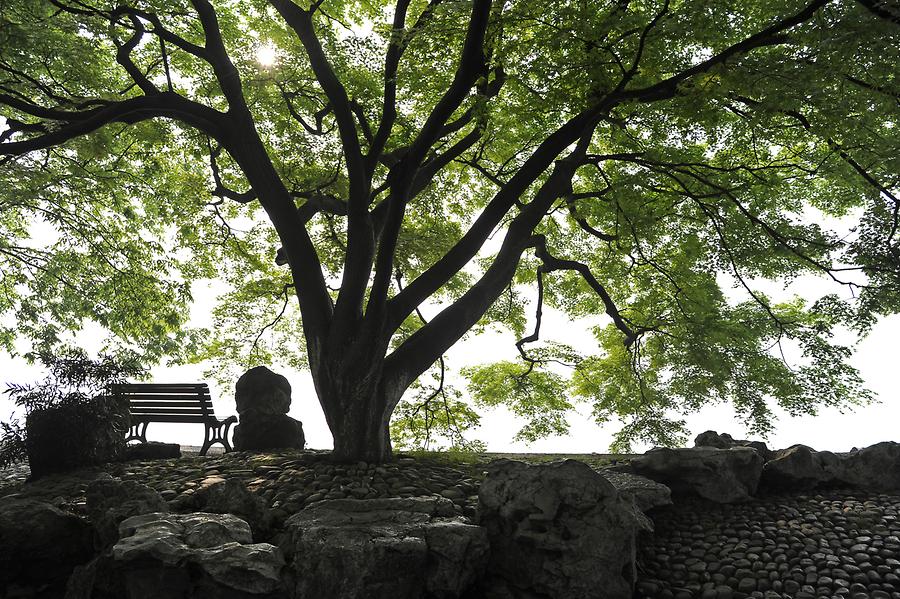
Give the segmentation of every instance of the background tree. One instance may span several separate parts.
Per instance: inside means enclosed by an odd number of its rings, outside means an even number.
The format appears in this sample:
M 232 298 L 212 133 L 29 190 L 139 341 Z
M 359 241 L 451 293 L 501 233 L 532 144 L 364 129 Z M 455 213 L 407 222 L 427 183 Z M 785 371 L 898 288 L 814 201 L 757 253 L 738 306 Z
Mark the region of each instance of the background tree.
M 523 438 L 564 431 L 569 390 L 594 402 L 596 419 L 627 418 L 618 445 L 641 439 L 671 444 L 682 430 L 672 415 L 714 401 L 731 401 L 758 431 L 770 425 L 767 397 L 794 413 L 867 400 L 856 371 L 845 363 L 850 351 L 829 339 L 839 324 L 865 333 L 878 316 L 900 308 L 897 186 L 900 11 L 876 0 L 706 2 L 698 0 L 503 1 L 461 0 L 215 2 L 204 0 L 26 0 L 3 3 L 0 27 L 0 104 L 7 126 L 1 134 L 0 253 L 4 262 L 0 308 L 18 311 L 17 327 L 4 333 L 7 345 L 18 331 L 52 346 L 59 332 L 91 317 L 154 359 L 166 355 L 263 359 L 272 346 L 260 342 L 270 332 L 300 341 L 340 458 L 382 460 L 390 454 L 388 423 L 402 395 L 466 333 L 492 322 L 518 333 L 521 360 L 470 369 L 470 391 L 480 403 L 507 403 L 529 419 Z M 598 354 L 586 357 L 558 344 L 538 344 L 544 303 L 578 316 L 606 313 L 609 324 L 597 327 Z M 235 285 L 217 314 L 225 327 L 206 343 L 184 327 L 191 280 L 221 274 Z M 852 288 L 857 299 L 775 302 L 756 289 L 759 280 L 789 278 L 820 272 Z M 27 243 L 34 216 L 44 214 L 58 237 L 50 249 Z M 537 291 L 536 327 L 528 334 L 521 293 L 526 285 Z M 824 217 L 853 217 L 861 223 L 848 238 L 828 231 Z M 798 346 L 806 358 L 793 367 L 774 349 L 784 343 Z M 735 283 L 746 299 L 729 302 L 721 287 Z M 429 321 L 416 311 L 423 304 L 439 308 Z M 571 381 L 547 365 L 571 365 Z

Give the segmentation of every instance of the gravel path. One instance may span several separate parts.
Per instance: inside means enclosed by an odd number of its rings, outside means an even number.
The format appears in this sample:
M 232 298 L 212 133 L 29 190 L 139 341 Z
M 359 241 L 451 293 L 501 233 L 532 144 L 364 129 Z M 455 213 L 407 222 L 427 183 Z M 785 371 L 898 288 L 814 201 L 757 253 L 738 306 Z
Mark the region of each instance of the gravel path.
M 642 547 L 639 556 L 638 597 L 666 599 L 704 599 L 783 598 L 900 599 L 900 495 L 859 494 L 843 489 L 807 495 L 773 496 L 742 504 L 721 505 L 703 501 L 681 501 L 677 505 L 657 510 L 653 514 L 656 530 L 653 540 Z

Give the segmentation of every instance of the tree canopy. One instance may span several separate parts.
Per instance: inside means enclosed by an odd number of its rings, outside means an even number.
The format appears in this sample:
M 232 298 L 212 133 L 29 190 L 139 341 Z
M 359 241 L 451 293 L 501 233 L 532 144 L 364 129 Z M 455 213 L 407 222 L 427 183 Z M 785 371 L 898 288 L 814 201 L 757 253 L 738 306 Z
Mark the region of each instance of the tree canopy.
M 477 417 L 465 395 L 481 406 L 506 405 L 526 420 L 521 439 L 565 432 L 572 402 L 590 401 L 596 421 L 622 420 L 617 448 L 639 440 L 672 444 L 685 432 L 677 416 L 711 402 L 731 402 L 757 432 L 769 430 L 773 401 L 793 414 L 864 402 L 870 397 L 833 333 L 842 326 L 864 335 L 880 316 L 900 311 L 900 242 L 897 238 L 900 174 L 900 9 L 878 0 L 708 2 L 699 0 L 397 0 L 236 1 L 182 0 L 19 0 L 0 7 L 0 239 L 0 346 L 10 351 L 18 337 L 48 349 L 87 319 L 104 326 L 116 343 L 139 350 L 148 361 L 213 359 L 223 369 L 281 360 L 310 370 L 340 454 L 379 458 L 390 445 L 385 428 L 396 408 L 395 435 L 416 443 L 437 427 L 459 444 Z M 490 325 L 515 333 L 520 359 L 468 368 L 468 395 L 446 387 L 444 353 L 461 338 Z M 540 337 L 544 305 L 577 317 L 603 315 L 594 331 L 598 347 L 589 355 Z M 807 273 L 829 277 L 849 292 L 779 302 L 760 291 L 763 281 L 788 281 Z M 218 277 L 229 283 L 207 332 L 187 328 L 192 283 Z M 828 223 L 854 223 L 849 235 Z M 803 354 L 788 361 L 783 345 Z

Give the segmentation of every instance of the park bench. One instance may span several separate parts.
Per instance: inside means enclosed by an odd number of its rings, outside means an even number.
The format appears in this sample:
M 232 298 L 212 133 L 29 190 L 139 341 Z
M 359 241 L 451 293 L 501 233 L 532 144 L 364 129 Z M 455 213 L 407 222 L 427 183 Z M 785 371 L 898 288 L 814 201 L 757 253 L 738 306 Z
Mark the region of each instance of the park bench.
M 238 421 L 234 415 L 222 420 L 215 418 L 208 385 L 204 383 L 188 384 L 159 384 L 136 383 L 112 385 L 112 393 L 128 401 L 131 420 L 131 428 L 125 441 L 138 440 L 147 444 L 146 431 L 149 422 L 192 423 L 201 423 L 205 425 L 205 439 L 199 454 L 204 456 L 212 444 L 221 443 L 227 452 L 232 451 L 228 438 L 229 427 Z

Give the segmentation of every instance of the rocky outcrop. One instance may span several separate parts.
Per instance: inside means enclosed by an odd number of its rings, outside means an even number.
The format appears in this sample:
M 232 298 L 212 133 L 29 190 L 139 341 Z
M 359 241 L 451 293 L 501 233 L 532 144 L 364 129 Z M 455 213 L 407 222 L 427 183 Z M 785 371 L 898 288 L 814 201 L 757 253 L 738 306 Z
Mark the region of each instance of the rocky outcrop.
M 811 489 L 834 479 L 834 467 L 840 458 L 829 452 L 817 452 L 804 445 L 796 445 L 789 448 L 777 451 L 773 459 L 765 463 L 760 483 L 763 488 L 772 491 L 792 491 L 806 489 Z
M 756 450 L 745 447 L 722 449 L 710 447 L 679 448 L 678 449 L 656 448 L 632 460 L 628 467 L 634 472 L 666 485 L 672 490 L 673 495 L 695 495 L 720 503 L 730 503 L 748 500 L 756 493 L 765 460 Z
M 290 517 L 285 524 L 285 535 L 282 547 L 290 560 L 294 596 L 303 599 L 410 599 L 424 598 L 449 599 L 460 597 L 477 579 L 485 567 L 488 549 L 487 535 L 483 528 L 469 524 L 455 514 L 452 502 L 446 499 L 433 497 L 364 500 L 344 499 L 318 502 Z
M 766 463 L 763 472 L 761 483 L 766 489 L 776 491 L 793 491 L 828 486 L 838 486 L 851 487 L 869 491 L 883 492 L 900 490 L 900 443 L 884 442 L 845 454 L 836 454 L 826 451 L 816 451 L 804 445 L 797 445 L 776 452 L 774 458 Z
M 607 469 L 599 469 L 599 473 L 612 483 L 620 495 L 631 498 L 642 513 L 657 507 L 672 505 L 671 491 L 667 486 L 639 475 Z
M 735 447 L 749 447 L 758 451 L 765 460 L 772 460 L 775 456 L 775 452 L 769 449 L 766 444 L 760 441 L 742 440 L 735 440 L 729 434 L 725 433 L 720 434 L 715 431 L 709 430 L 698 435 L 695 439 L 695 447 L 713 447 L 721 449 L 729 449 Z
M 900 491 L 900 443 L 892 442 L 883 442 L 855 451 L 841 457 L 835 464 L 830 467 L 834 474 L 834 478 L 843 483 L 858 488 L 873 491 Z
M 155 512 L 169 512 L 168 505 L 155 490 L 133 481 L 123 481 L 109 477 L 96 480 L 88 485 L 86 491 L 86 501 L 89 517 L 97 533 L 101 547 L 114 544 L 119 538 L 118 529 L 121 522 L 130 517 Z
M 631 582 L 623 573 L 632 571 L 637 532 L 649 529 L 649 523 L 635 508 L 631 499 L 619 495 L 612 483 L 583 463 L 572 460 L 548 464 L 533 465 L 507 460 L 500 460 L 491 464 L 479 492 L 480 523 L 488 530 L 491 550 L 489 576 L 484 584 L 483 595 L 490 597 L 565 599 L 631 598 Z
M 254 539 L 260 540 L 268 533 L 271 522 L 270 514 L 265 502 L 262 498 L 248 491 L 245 485 L 238 480 L 231 479 L 202 487 L 192 495 L 191 507 L 195 510 L 204 512 L 222 514 L 231 514 L 238 517 L 247 522 L 250 526 Z
M 93 548 L 93 534 L 89 523 L 76 515 L 65 512 L 46 502 L 12 496 L 0 499 L 0 597 L 26 597 L 59 595 L 74 567 L 90 559 Z
M 186 597 L 211 597 L 233 599 L 280 599 L 286 597 L 282 581 L 283 555 L 277 547 L 265 543 L 253 544 L 249 524 L 231 515 L 199 513 L 181 515 L 161 513 L 150 513 L 123 520 L 119 528 L 120 540 L 110 549 L 86 566 L 79 568 L 69 582 L 66 599 L 182 599 Z
M 291 402 L 291 388 L 287 379 L 264 366 L 259 366 L 249 370 L 240 377 L 236 385 L 235 400 L 240 422 L 234 429 L 233 442 L 235 449 L 239 451 L 287 448 L 302 449 L 306 443 L 301 423 L 287 415 Z

